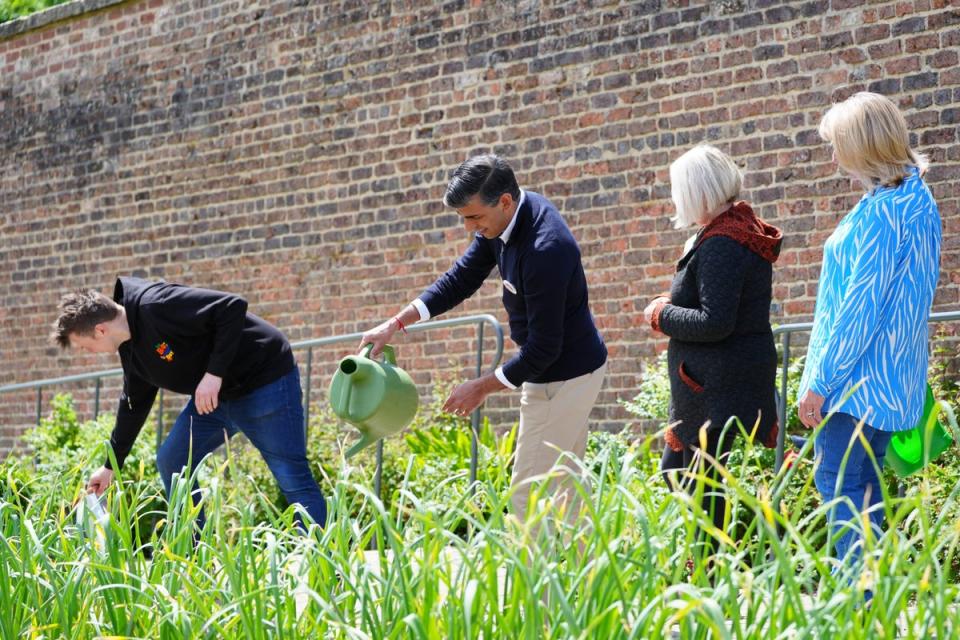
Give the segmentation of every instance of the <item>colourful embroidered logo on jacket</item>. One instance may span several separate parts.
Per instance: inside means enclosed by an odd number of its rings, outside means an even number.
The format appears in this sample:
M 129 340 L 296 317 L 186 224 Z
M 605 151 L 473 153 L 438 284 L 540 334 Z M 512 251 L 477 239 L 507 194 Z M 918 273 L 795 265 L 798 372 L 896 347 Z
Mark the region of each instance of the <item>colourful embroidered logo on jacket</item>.
M 162 342 L 155 345 L 155 349 L 160 358 L 168 362 L 172 362 L 174 356 L 174 352 L 172 350 L 166 342 Z

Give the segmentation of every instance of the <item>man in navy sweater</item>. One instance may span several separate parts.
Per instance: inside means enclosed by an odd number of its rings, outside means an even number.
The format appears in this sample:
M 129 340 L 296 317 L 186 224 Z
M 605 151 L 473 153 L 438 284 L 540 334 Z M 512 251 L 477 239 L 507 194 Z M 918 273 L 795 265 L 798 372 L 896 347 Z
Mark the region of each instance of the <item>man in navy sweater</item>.
M 364 334 L 361 346 L 372 342 L 374 356 L 403 326 L 443 314 L 474 294 L 496 266 L 502 281 L 502 300 L 509 317 L 511 337 L 520 348 L 518 353 L 494 372 L 459 385 L 445 402 L 444 410 L 463 417 L 482 404 L 490 393 L 521 388 L 520 426 L 512 480 L 514 513 L 523 520 L 526 516 L 530 479 L 551 470 L 562 451 L 584 456 L 589 415 L 601 387 L 608 353 L 589 310 L 587 288 L 579 247 L 556 207 L 541 195 L 520 189 L 510 165 L 494 154 L 470 158 L 456 169 L 446 191 L 443 204 L 456 210 L 473 239 L 465 254 L 443 275 L 397 315 Z
M 123 369 L 123 388 L 110 441 L 116 463 L 122 467 L 151 410 L 159 388 L 190 396 L 167 438 L 157 451 L 157 465 L 168 496 L 174 473 L 190 474 L 205 456 L 239 431 L 245 434 L 262 455 L 289 502 L 300 504 L 320 527 L 326 523 L 326 504 L 307 461 L 299 372 L 289 342 L 279 330 L 247 310 L 247 301 L 233 294 L 121 276 L 116 282 L 112 299 L 92 289 L 81 289 L 62 298 L 52 337 L 61 348 L 69 347 L 90 353 L 118 353 Z M 90 478 L 86 489 L 100 495 L 115 478 L 110 458 Z

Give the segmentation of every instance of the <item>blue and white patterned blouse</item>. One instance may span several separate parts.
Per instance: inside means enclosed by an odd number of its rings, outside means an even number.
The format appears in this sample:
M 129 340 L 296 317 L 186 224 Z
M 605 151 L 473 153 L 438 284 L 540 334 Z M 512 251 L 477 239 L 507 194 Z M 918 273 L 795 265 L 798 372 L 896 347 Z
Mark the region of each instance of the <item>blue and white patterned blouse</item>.
M 863 420 L 872 427 L 884 431 L 901 431 L 914 427 L 922 414 L 928 363 L 928 318 L 939 273 L 941 225 L 937 204 L 915 168 L 898 187 L 877 187 L 863 197 L 843 219 L 825 244 L 812 334 L 800 389 L 800 399 L 809 389 L 826 398 L 824 414 L 832 408 Z M 841 405 L 844 395 L 862 379 L 863 384 Z

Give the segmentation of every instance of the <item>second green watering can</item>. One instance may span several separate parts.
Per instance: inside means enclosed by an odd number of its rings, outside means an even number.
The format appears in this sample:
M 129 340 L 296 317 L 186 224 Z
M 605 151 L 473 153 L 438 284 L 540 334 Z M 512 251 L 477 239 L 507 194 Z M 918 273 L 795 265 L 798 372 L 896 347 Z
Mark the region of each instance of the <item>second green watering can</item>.
M 340 362 L 331 382 L 329 398 L 334 413 L 343 420 L 352 424 L 361 432 L 361 438 L 347 452 L 346 457 L 350 458 L 369 445 L 381 438 L 397 433 L 408 426 L 417 412 L 419 397 L 416 387 L 407 373 L 396 365 L 395 351 L 391 345 L 385 345 L 383 351 L 384 361 L 377 361 L 369 358 L 373 346 L 367 344 L 359 355 L 345 357 Z
M 906 477 L 922 469 L 931 461 L 935 459 L 953 444 L 952 433 L 938 420 L 939 408 L 936 402 L 931 388 L 928 383 L 923 413 L 920 420 L 913 429 L 896 433 L 892 436 L 886 454 L 886 463 L 899 477 Z

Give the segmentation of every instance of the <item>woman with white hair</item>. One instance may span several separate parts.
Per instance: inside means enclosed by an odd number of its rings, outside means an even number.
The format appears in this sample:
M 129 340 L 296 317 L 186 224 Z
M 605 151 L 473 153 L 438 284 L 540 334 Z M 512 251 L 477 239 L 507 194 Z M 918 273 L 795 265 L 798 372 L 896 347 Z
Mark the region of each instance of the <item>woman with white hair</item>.
M 777 358 L 769 317 L 772 289 L 772 266 L 779 254 L 782 237 L 780 230 L 760 220 L 746 202 L 738 201 L 743 177 L 735 163 L 717 148 L 702 144 L 682 155 L 670 167 L 672 198 L 676 207 L 675 227 L 699 226 L 697 233 L 690 239 L 679 262 L 668 297 L 657 297 L 643 313 L 653 329 L 669 336 L 668 357 L 671 392 L 670 421 L 661 468 L 672 488 L 671 471 L 690 468 L 698 458 L 722 461 L 740 428 L 723 429 L 731 418 L 737 418 L 749 435 L 768 446 L 775 446 L 777 426 L 774 390 Z M 703 505 L 719 529 L 725 526 L 725 504 L 722 495 L 707 491 Z M 704 473 L 715 474 L 713 464 L 703 464 Z
M 825 421 L 815 440 L 815 484 L 826 502 L 843 495 L 828 515 L 836 556 L 854 565 L 860 554 L 860 515 L 850 508 L 867 512 L 871 524 L 879 531 L 883 515 L 880 471 L 891 433 L 914 427 L 923 410 L 928 359 L 928 318 L 938 278 L 941 226 L 937 205 L 922 178 L 928 161 L 910 148 L 906 121 L 896 106 L 884 96 L 863 91 L 830 108 L 820 123 L 819 134 L 833 146 L 833 156 L 840 168 L 861 182 L 867 193 L 841 221 L 825 244 L 811 340 L 799 392 L 799 418 L 811 429 Z

